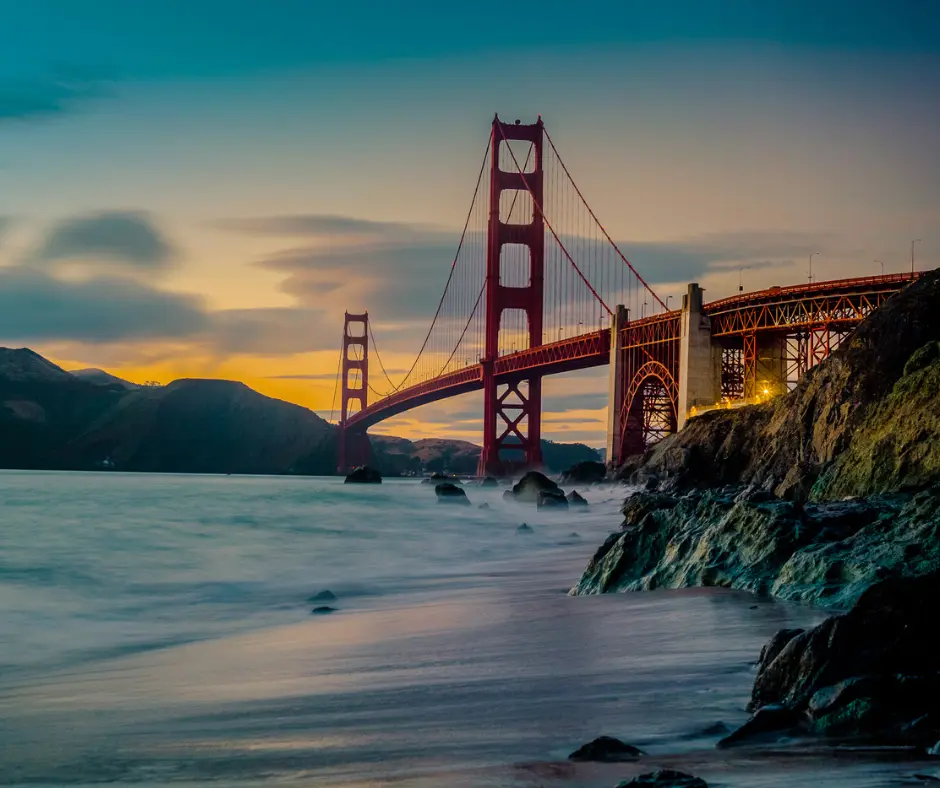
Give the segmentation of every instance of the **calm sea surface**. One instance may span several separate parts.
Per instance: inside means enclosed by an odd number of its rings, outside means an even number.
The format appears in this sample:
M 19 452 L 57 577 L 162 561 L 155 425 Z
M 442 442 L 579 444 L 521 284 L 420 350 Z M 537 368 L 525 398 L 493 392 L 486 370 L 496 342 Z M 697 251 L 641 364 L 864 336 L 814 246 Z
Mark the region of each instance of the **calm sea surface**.
M 822 612 L 729 592 L 700 590 L 574 598 L 565 595 L 602 539 L 618 526 L 623 489 L 589 489 L 590 511 L 547 514 L 501 500 L 501 491 L 466 486 L 474 506 L 437 505 L 432 488 L 412 480 L 390 481 L 378 487 L 344 486 L 338 479 L 0 472 L 0 785 L 275 786 L 612 786 L 641 769 L 632 765 L 572 765 L 565 756 L 599 734 L 619 736 L 649 752 L 644 769 L 667 765 L 698 773 L 713 786 L 889 786 L 907 784 L 914 772 L 936 771 L 936 765 L 792 751 L 717 753 L 715 723 L 742 723 L 756 657 L 763 643 L 778 627 L 812 625 Z M 312 615 L 310 597 L 327 588 L 337 596 L 332 615 Z M 534 532 L 516 533 L 524 521 Z

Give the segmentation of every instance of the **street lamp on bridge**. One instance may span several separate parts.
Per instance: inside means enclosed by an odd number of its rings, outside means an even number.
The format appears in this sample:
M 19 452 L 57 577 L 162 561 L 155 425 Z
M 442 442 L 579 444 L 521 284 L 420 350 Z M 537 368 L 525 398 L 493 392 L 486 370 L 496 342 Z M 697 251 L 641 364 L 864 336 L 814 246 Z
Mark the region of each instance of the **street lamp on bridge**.
M 880 265 L 881 269 L 881 275 L 884 276 L 884 266 L 883 262 L 879 260 L 875 260 L 874 262 Z
M 815 252 L 810 254 L 809 259 L 809 265 L 808 272 L 809 282 L 811 285 L 813 281 L 812 262 L 814 256 L 817 256 L 821 253 Z
M 914 264 L 914 244 L 923 240 L 921 239 L 915 239 L 911 241 L 911 273 L 913 274 L 915 269 Z

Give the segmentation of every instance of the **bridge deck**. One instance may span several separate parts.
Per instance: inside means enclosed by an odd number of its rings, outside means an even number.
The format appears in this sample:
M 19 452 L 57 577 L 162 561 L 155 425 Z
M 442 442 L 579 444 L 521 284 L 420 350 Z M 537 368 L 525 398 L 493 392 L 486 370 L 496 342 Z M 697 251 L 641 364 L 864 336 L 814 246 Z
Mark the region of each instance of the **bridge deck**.
M 761 330 L 777 330 L 814 325 L 825 320 L 854 325 L 887 297 L 920 276 L 920 272 L 913 272 L 770 288 L 717 300 L 704 305 L 704 312 L 712 318 L 716 336 L 728 336 Z M 606 329 L 542 345 L 496 359 L 494 372 L 498 382 L 511 382 L 526 378 L 534 369 L 544 376 L 609 364 L 610 334 Z M 481 389 L 483 385 L 483 364 L 476 364 L 395 392 L 349 417 L 346 428 L 365 429 L 385 419 L 422 405 Z M 629 322 L 630 331 L 678 319 L 679 309 Z

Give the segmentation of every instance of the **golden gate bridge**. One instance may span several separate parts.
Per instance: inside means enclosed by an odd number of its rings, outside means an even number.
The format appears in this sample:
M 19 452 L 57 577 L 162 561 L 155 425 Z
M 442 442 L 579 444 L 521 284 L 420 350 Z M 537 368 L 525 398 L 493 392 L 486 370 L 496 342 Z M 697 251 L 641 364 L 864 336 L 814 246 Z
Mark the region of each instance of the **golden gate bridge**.
M 804 372 L 827 356 L 863 318 L 917 276 L 916 272 L 777 287 L 706 303 L 699 285 L 691 283 L 679 309 L 670 310 L 614 242 L 572 178 L 540 116 L 535 124 L 505 123 L 496 116 L 492 127 L 461 236 L 434 316 L 411 366 L 396 383 L 386 370 L 367 313 L 345 314 L 339 377 L 339 472 L 369 462 L 368 427 L 415 407 L 473 391 L 483 390 L 483 444 L 478 471 L 480 475 L 502 475 L 516 467 L 541 465 L 541 381 L 544 376 L 610 364 L 607 459 L 614 464 L 676 431 L 697 408 L 745 402 L 789 386 Z

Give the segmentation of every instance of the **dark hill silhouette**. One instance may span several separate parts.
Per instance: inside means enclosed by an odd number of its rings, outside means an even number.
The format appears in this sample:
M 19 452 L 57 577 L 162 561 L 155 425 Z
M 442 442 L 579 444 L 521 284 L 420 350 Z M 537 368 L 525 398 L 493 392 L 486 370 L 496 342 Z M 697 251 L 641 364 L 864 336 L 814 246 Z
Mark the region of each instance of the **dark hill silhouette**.
M 115 407 L 95 422 L 66 449 L 70 457 L 109 459 L 118 470 L 210 473 L 331 473 L 335 471 L 333 429 L 327 422 L 306 408 L 262 395 L 239 382 L 208 379 L 181 379 L 162 387 L 143 388 L 127 393 Z
M 128 390 L 139 388 L 139 385 L 123 379 L 98 368 L 85 368 L 87 369 L 69 370 L 70 374 L 83 380 L 100 385 L 108 385 L 117 384 Z
M 0 348 L 0 467 L 30 469 L 70 467 L 58 456 L 63 446 L 76 437 L 94 420 L 101 417 L 119 402 L 124 392 L 122 388 L 97 385 L 77 378 L 30 350 Z

